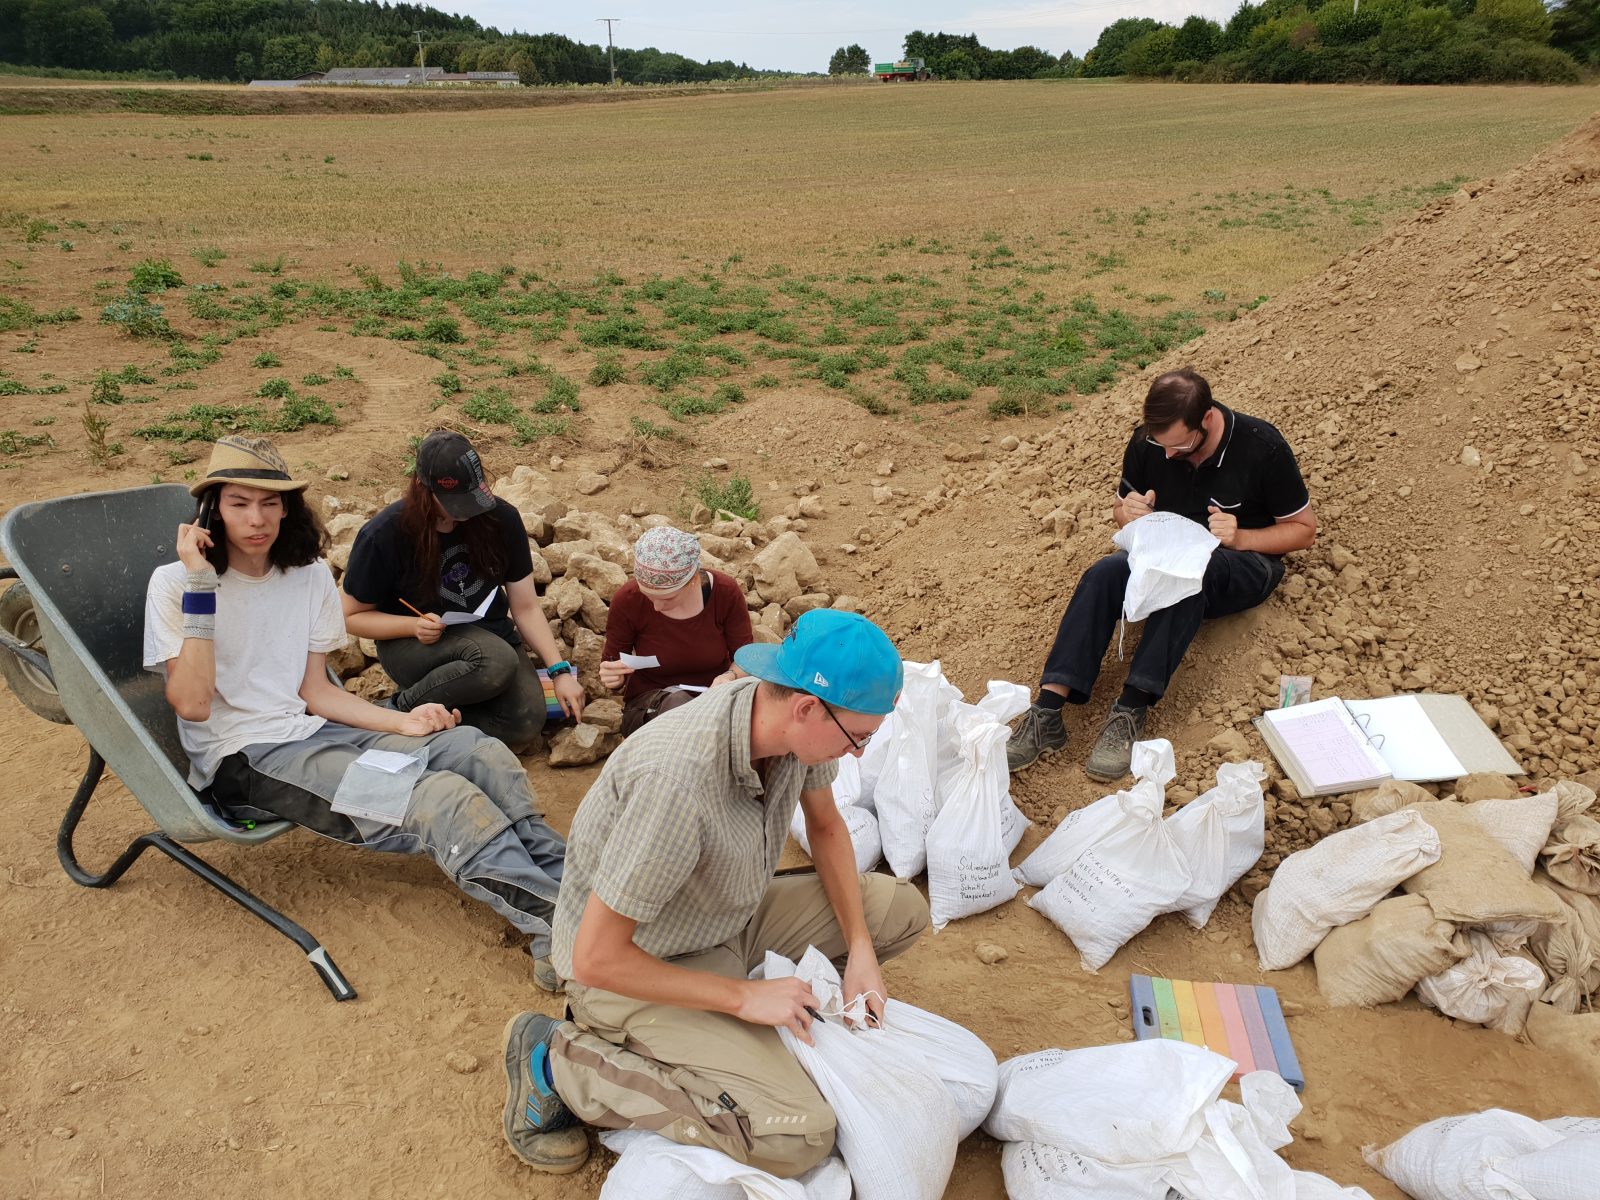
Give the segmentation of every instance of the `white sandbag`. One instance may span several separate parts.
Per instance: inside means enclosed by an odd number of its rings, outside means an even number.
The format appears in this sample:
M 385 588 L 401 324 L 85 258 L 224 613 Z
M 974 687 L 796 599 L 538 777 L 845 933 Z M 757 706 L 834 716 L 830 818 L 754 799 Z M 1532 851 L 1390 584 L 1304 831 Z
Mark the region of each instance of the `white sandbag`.
M 1094 973 L 1159 914 L 1169 911 L 1191 886 L 1190 872 L 1163 819 L 1160 793 L 1150 784 L 1140 784 L 1130 791 L 1116 794 L 1117 815 L 1059 876 L 1028 900 L 1029 905 L 1045 915 L 1072 939 L 1085 969 Z
M 1013 872 L 1019 883 L 1042 888 L 1067 870 L 1086 847 L 1093 844 L 1120 821 L 1122 809 L 1120 798 L 1132 792 L 1155 796 L 1158 812 L 1164 804 L 1165 786 L 1176 775 L 1171 743 L 1163 738 L 1133 744 L 1130 770 L 1136 781 L 1132 789 L 1105 797 L 1069 814 Z
M 868 740 L 861 755 L 856 759 L 857 787 L 852 804 L 876 812 L 876 791 L 877 783 L 890 758 L 897 734 L 900 718 L 898 712 L 892 711 Z
M 1449 1016 L 1480 1024 L 1514 1035 L 1521 1034 L 1530 1007 L 1539 997 L 1545 986 L 1545 975 L 1537 965 L 1522 958 L 1498 954 L 1488 936 L 1474 930 L 1468 933 L 1472 949 L 1469 955 L 1455 964 L 1418 982 L 1416 989 L 1419 999 Z
M 1568 1116 L 1544 1120 L 1541 1124 L 1545 1127 L 1566 1137 L 1584 1134 L 1600 1134 L 1600 1117 L 1581 1117 Z
M 1151 613 L 1200 593 L 1209 559 L 1220 542 L 1205 526 L 1172 512 L 1153 512 L 1124 525 L 1112 538 L 1115 545 L 1128 552 L 1130 573 L 1123 605 L 1123 617 L 1130 622 L 1141 621 Z
M 961 737 L 971 721 L 988 719 L 1005 725 L 1028 709 L 1031 702 L 1031 692 L 1026 686 L 992 679 L 988 683 L 985 697 L 975 704 L 965 702 L 959 690 L 946 682 L 940 692 L 936 712 L 938 727 L 936 783 L 938 811 L 942 811 L 947 799 L 947 786 L 961 765 Z
M 926 849 L 929 900 L 933 927 L 940 931 L 949 921 L 992 909 L 1016 896 L 1018 885 L 1012 875 L 1002 830 L 1003 802 L 1008 798 L 1010 774 L 1005 757 L 1010 728 L 980 712 L 957 721 L 965 726 L 961 739 L 961 762 L 942 807 L 927 834 Z
M 991 680 L 987 682 L 986 695 L 974 705 L 1002 724 L 1007 724 L 1030 708 L 1032 694 L 1028 686 L 999 680 Z
M 1268 887 L 1257 896 L 1252 913 L 1253 933 L 1263 971 L 1287 969 L 1310 954 L 1330 929 L 1364 916 L 1402 881 L 1440 858 L 1440 835 L 1415 811 L 1408 808 L 1329 835 L 1310 847 L 1290 855 L 1280 863 Z
M 811 1023 L 812 1046 L 801 1042 L 789 1028 L 778 1028 L 779 1035 L 835 1112 L 837 1144 L 854 1184 L 856 1200 L 941 1200 L 953 1167 L 958 1139 L 956 1107 L 946 1087 L 920 1055 L 906 1052 L 904 1042 L 886 1038 L 880 1029 L 852 1027 L 841 1018 L 845 1008 L 838 975 L 830 962 L 813 946 L 797 964 L 769 951 L 763 967 L 768 980 L 794 975 L 809 983 L 825 1018 Z
M 895 708 L 893 730 L 886 756 L 873 788 L 873 799 L 878 816 L 884 856 L 895 876 L 909 879 L 926 869 L 926 836 L 937 814 L 937 784 L 941 714 L 961 694 L 944 679 L 938 661 L 927 664 L 904 663 L 905 683 Z
M 1002 1149 L 1002 1170 L 1008 1200 L 1167 1200 L 1176 1195 L 1167 1184 L 1168 1168 L 1162 1164 L 1110 1165 L 1066 1149 L 1038 1142 L 1006 1142 Z
M 1205 1129 L 1205 1108 L 1217 1099 L 1236 1067 L 1231 1060 L 1199 1046 L 1163 1038 L 1067 1051 L 1051 1048 L 1002 1062 L 996 1101 L 983 1129 L 992 1137 L 1007 1142 L 1044 1142 L 1114 1166 L 1147 1163 L 1189 1151 Z
M 1372 1200 L 1370 1194 L 1362 1188 L 1354 1186 L 1343 1187 L 1321 1175 L 1310 1172 L 1296 1170 L 1292 1172 L 1296 1187 L 1295 1200 Z
M 1557 817 L 1558 797 L 1554 791 L 1523 797 L 1479 801 L 1465 808 L 1466 814 L 1492 839 L 1509 853 L 1531 875 Z
M 1366 1147 L 1363 1152 L 1367 1163 L 1415 1200 L 1538 1200 L 1501 1173 L 1498 1164 L 1558 1144 L 1563 1136 L 1524 1116 L 1499 1108 L 1475 1114 L 1442 1118 L 1423 1124 L 1385 1148 Z
M 986 713 L 1001 725 L 1006 725 L 1027 710 L 1031 702 L 1031 690 L 1025 686 L 1004 681 L 992 680 L 987 683 L 986 695 L 973 707 Z M 1014 802 L 1010 792 L 1010 775 L 1007 769 L 1005 781 L 1005 793 L 1001 806 L 1001 833 L 1007 859 L 1013 853 L 1032 823 Z
M 1568 1134 L 1556 1145 L 1522 1155 L 1498 1165 L 1499 1173 L 1519 1186 L 1534 1200 L 1594 1200 L 1600 1193 L 1600 1133 Z
M 881 841 L 877 816 L 871 810 L 850 804 L 842 804 L 838 810 L 851 838 L 858 873 L 867 873 L 878 863 L 881 857 Z M 803 806 L 797 806 L 791 822 L 790 833 L 808 856 L 812 853 Z
M 861 757 L 847 754 L 839 759 L 837 774 L 832 787 L 835 803 L 841 808 L 858 804 L 862 799 Z
M 1260 763 L 1251 761 L 1223 764 L 1218 768 L 1216 786 L 1182 807 L 1165 823 L 1190 870 L 1191 887 L 1174 905 L 1197 930 L 1205 925 L 1223 895 L 1260 859 L 1264 849 L 1265 804 L 1262 783 L 1266 772 Z
M 620 1156 L 609 1172 L 600 1192 L 600 1200 L 851 1200 L 851 1180 L 842 1159 L 835 1155 L 798 1177 L 784 1180 L 737 1161 L 711 1147 L 679 1145 L 656 1133 L 637 1129 L 601 1132 L 600 1141 Z
M 1293 1141 L 1288 1125 L 1302 1108 L 1293 1088 L 1273 1071 L 1257 1071 L 1243 1076 L 1240 1081 L 1242 1105 L 1219 1099 L 1208 1106 L 1205 1113 L 1206 1129 L 1192 1147 L 1173 1164 L 1172 1180 L 1180 1191 L 1209 1200 L 1296 1200 L 1296 1187 L 1290 1167 L 1275 1151 Z
M 907 1053 L 918 1053 L 944 1085 L 956 1109 L 958 1136 L 964 1139 L 981 1125 L 993 1106 L 999 1079 L 999 1066 L 995 1056 L 981 1038 L 959 1024 L 891 997 L 886 1003 L 883 1022 L 885 1041 L 903 1046 Z
M 1000 826 L 1002 842 L 1008 862 L 1010 857 L 1032 823 L 1016 804 L 1008 789 L 1001 805 Z

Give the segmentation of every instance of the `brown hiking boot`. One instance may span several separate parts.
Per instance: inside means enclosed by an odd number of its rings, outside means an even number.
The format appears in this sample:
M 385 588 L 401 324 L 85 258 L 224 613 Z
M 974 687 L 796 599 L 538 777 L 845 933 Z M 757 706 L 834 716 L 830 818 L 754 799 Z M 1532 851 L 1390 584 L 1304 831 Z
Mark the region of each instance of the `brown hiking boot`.
M 1114 704 L 1084 768 L 1090 778 L 1102 783 L 1115 783 L 1130 773 L 1132 745 L 1141 739 L 1149 711 L 1148 707 L 1126 707 L 1120 704 Z
M 1010 771 L 1015 772 L 1031 766 L 1044 754 L 1060 751 L 1068 743 L 1060 709 L 1052 710 L 1033 703 L 1013 730 L 1007 746 L 1007 763 Z

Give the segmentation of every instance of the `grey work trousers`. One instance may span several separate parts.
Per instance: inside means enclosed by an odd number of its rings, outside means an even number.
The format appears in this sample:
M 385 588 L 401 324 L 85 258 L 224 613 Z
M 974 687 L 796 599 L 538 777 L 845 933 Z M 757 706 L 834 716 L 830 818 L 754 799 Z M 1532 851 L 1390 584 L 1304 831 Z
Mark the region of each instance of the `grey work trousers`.
M 233 819 L 287 819 L 325 837 L 380 852 L 429 855 L 462 892 L 489 906 L 522 932 L 530 934 L 535 957 L 550 953 L 550 924 L 564 866 L 565 840 L 544 822 L 520 762 L 500 741 L 464 725 L 422 739 L 353 728 L 328 722 L 300 742 L 251 745 L 223 760 L 210 788 L 214 801 Z M 330 804 L 350 763 L 370 748 L 409 754 L 426 745 L 427 768 L 415 784 L 405 819 L 397 826 L 333 813 Z

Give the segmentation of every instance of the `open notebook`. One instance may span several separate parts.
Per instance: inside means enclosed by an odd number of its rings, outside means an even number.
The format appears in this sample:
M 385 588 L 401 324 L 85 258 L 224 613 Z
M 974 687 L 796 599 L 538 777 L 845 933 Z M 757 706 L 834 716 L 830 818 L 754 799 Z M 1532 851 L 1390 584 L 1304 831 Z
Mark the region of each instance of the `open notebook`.
M 1524 772 L 1463 697 L 1427 693 L 1368 700 L 1329 699 L 1264 713 L 1255 725 L 1302 796 L 1334 794 L 1371 787 L 1391 778 L 1420 782 L 1451 780 L 1476 771 L 1520 776 Z

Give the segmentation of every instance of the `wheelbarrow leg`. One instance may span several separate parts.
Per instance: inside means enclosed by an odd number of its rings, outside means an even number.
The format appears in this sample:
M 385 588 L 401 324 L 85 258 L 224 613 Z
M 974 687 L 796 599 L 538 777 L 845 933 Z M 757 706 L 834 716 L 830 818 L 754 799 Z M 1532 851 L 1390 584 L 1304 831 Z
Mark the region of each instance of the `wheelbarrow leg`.
M 356 998 L 356 993 L 326 951 L 311 934 L 164 833 L 156 830 L 136 838 L 104 872 L 95 875 L 78 863 L 73 844 L 74 833 L 101 778 L 106 764 L 98 752 L 91 747 L 88 765 L 62 821 L 57 838 L 57 856 L 72 881 L 89 888 L 108 887 L 121 877 L 146 849 L 156 848 L 301 947 L 334 999 L 341 1001 Z

